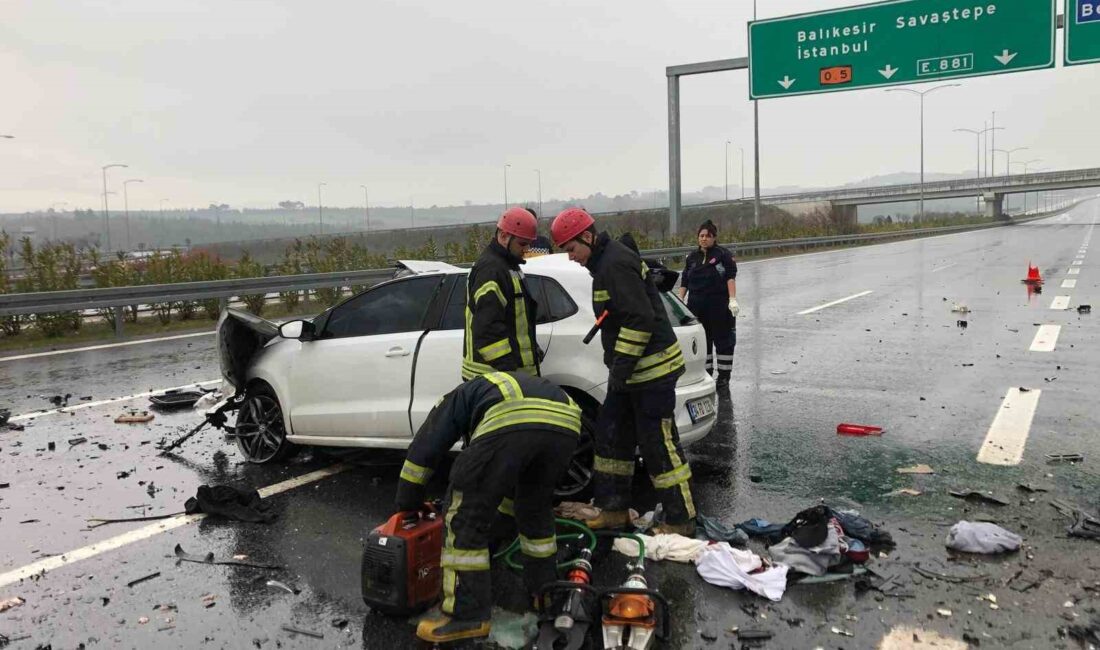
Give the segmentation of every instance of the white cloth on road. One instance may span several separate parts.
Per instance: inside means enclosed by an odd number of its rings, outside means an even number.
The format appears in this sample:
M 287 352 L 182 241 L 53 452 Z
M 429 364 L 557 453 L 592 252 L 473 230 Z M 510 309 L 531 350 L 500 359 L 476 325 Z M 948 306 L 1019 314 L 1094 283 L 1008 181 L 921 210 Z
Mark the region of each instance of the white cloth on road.
M 654 561 L 667 560 L 684 563 L 695 561 L 704 548 L 711 543 L 706 540 L 698 540 L 675 534 L 659 534 L 654 536 L 640 535 L 644 543 L 646 559 Z M 613 549 L 632 558 L 638 555 L 638 545 L 636 541 L 627 537 L 621 537 L 614 540 Z
M 971 522 L 963 520 L 954 525 L 950 530 L 945 545 L 953 550 L 971 553 L 997 553 L 1014 551 L 1018 550 L 1022 542 L 1022 537 L 991 523 L 985 522 Z
M 785 592 L 788 567 L 781 565 L 776 565 L 758 573 L 749 573 L 763 567 L 763 559 L 750 551 L 733 548 L 728 543 L 722 542 L 705 547 L 696 561 L 697 572 L 708 583 L 737 590 L 746 589 L 774 601 L 779 601 Z

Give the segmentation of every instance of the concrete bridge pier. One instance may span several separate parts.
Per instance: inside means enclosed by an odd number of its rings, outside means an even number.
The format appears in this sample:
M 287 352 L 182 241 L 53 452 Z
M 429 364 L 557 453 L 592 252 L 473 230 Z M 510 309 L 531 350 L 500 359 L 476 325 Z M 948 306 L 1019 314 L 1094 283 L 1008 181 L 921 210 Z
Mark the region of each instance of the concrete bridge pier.
M 833 216 L 842 223 L 853 225 L 858 223 L 858 205 L 852 204 L 840 204 L 831 201 L 830 206 Z
M 999 220 L 1008 220 L 1008 216 L 1003 211 L 1004 194 L 989 192 L 983 193 L 986 208 L 986 216 Z

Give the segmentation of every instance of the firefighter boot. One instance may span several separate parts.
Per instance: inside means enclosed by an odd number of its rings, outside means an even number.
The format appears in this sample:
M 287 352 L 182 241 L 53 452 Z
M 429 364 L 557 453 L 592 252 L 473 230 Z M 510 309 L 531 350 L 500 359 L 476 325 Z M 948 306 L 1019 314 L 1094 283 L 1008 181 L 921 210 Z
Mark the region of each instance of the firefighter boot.
M 445 615 L 441 615 L 437 618 L 430 618 L 420 621 L 417 627 L 416 634 L 419 639 L 433 643 L 446 643 L 463 640 L 483 638 L 488 637 L 491 628 L 489 621 L 470 621 L 453 619 Z
M 653 535 L 662 534 L 676 534 L 688 537 L 694 538 L 696 530 L 696 520 L 693 518 L 684 523 L 678 524 L 665 523 L 654 526 L 652 532 Z
M 585 525 L 593 530 L 620 528 L 626 527 L 630 522 L 629 512 L 625 510 L 603 510 L 597 517 L 584 521 Z

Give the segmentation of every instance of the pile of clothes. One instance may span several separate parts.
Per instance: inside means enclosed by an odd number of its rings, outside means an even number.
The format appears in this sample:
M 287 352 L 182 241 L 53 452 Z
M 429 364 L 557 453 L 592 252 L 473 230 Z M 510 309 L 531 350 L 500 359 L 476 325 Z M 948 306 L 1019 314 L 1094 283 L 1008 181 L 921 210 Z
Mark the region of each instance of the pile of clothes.
M 868 561 L 871 547 L 894 547 L 894 542 L 890 534 L 853 511 L 835 509 L 823 504 L 802 511 L 786 524 L 775 524 L 755 517 L 730 528 L 713 519 L 700 516 L 696 539 L 675 535 L 643 536 L 646 559 L 694 563 L 700 576 L 709 583 L 734 589 L 746 589 L 775 601 L 780 600 L 787 586 L 804 579 L 832 574 L 852 574 L 855 567 Z M 630 556 L 638 554 L 637 543 L 629 538 L 619 538 L 614 545 L 615 550 Z M 768 558 L 740 548 L 749 537 L 765 542 Z

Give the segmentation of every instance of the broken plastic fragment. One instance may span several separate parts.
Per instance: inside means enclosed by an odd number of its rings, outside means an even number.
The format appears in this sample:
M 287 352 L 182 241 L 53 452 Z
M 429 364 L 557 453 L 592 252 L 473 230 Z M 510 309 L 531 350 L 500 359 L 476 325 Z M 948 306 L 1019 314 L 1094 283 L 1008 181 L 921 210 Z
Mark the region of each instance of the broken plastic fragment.
M 897 468 L 897 473 L 906 474 L 935 474 L 934 470 L 927 464 L 919 464 L 907 467 Z

